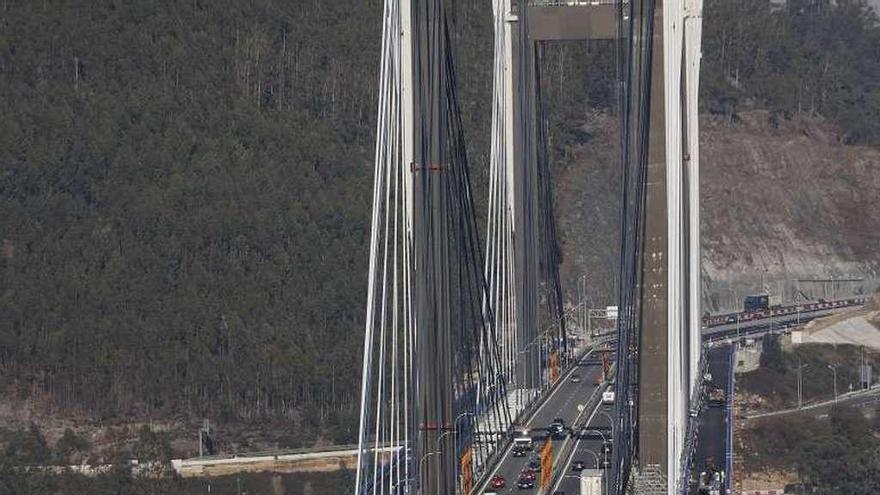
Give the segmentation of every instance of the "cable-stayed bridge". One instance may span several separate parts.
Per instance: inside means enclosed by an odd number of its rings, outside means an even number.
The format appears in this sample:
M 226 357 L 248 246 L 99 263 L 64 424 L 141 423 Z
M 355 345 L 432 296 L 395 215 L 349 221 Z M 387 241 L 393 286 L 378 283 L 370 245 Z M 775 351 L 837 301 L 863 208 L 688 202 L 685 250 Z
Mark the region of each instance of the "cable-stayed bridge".
M 560 484 L 571 456 L 591 449 L 589 431 L 599 431 L 605 493 L 684 493 L 693 434 L 688 422 L 700 372 L 699 197 L 697 100 L 702 0 L 556 1 L 492 0 L 495 31 L 488 217 L 477 220 L 461 121 L 449 21 L 452 0 L 385 0 L 366 322 L 356 490 L 358 494 L 431 494 L 480 493 L 502 472 L 507 473 L 505 490 L 522 481 L 522 488 L 546 494 Z M 619 309 L 613 359 L 600 359 L 600 342 L 571 338 L 585 331 L 578 318 L 564 311 L 541 93 L 540 46 L 558 40 L 610 39 L 619 64 L 620 166 L 623 172 Z M 517 479 L 522 462 L 511 455 L 515 436 L 536 436 L 532 450 L 536 456 L 534 487 L 528 487 L 528 476 Z M 617 394 L 612 407 L 598 399 L 612 380 Z M 541 432 L 548 421 L 563 426 L 545 439 Z

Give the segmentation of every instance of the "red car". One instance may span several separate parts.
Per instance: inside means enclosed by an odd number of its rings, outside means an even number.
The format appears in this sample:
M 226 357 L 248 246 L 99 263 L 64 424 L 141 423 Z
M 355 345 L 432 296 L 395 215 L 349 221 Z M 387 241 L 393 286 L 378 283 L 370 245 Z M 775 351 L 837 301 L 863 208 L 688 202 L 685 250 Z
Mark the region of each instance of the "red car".
M 493 489 L 503 489 L 506 485 L 506 481 L 504 477 L 499 475 L 496 475 L 491 478 L 490 484 Z
M 522 472 L 520 476 L 521 479 L 525 479 L 527 480 L 534 481 L 536 477 L 536 474 L 534 470 L 526 468 Z

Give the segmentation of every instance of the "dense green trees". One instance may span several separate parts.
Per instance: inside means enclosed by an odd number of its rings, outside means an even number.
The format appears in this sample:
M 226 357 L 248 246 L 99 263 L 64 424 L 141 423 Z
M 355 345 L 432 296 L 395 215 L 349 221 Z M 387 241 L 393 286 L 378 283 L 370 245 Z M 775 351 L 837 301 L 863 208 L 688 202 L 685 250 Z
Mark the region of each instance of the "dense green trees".
M 0 313 L 0 396 L 46 398 L 63 411 L 84 411 L 93 419 L 155 415 L 190 420 L 205 416 L 216 420 L 291 426 L 283 443 L 292 446 L 322 437 L 335 442 L 349 442 L 354 436 L 365 282 L 381 0 L 318 2 L 267 0 L 36 1 L 6 0 L 0 8 Z M 781 113 L 815 112 L 841 122 L 849 141 L 876 141 L 880 135 L 877 28 L 856 2 L 792 2 L 782 11 L 761 0 L 711 1 L 706 5 L 706 106 L 767 105 Z M 591 138 L 578 124 L 589 109 L 612 107 L 614 62 L 609 46 L 546 49 L 551 157 L 565 163 L 569 146 Z M 487 2 L 459 2 L 453 12 L 462 104 L 478 199 L 482 197 L 488 150 L 492 53 L 490 7 Z
M 356 411 L 372 173 L 373 136 L 381 1 L 312 2 L 262 1 L 38 2 L 9 0 L 0 10 L 0 232 L 3 248 L 0 259 L 0 395 L 47 397 L 63 410 L 84 410 L 94 419 L 151 415 L 265 423 L 268 418 L 289 425 L 287 445 L 297 445 L 321 435 L 339 443 L 352 440 Z M 466 125 L 488 124 L 488 99 L 474 95 L 490 89 L 486 60 L 492 44 L 482 44 L 474 32 L 489 33 L 476 5 L 456 10 L 457 37 L 463 46 L 461 60 L 474 66 L 474 83 L 466 85 Z
M 0 198 L 0 234 L 5 241 L 0 298 L 0 362 L 5 390 L 45 395 L 62 407 L 84 408 L 96 418 L 152 413 L 221 418 L 303 417 L 314 427 L 331 417 L 349 424 L 355 397 L 369 202 L 379 2 L 331 2 L 306 9 L 296 2 L 44 2 L 12 1 L 4 4 L 0 42 Z
M 702 79 L 704 102 L 709 110 L 731 114 L 737 109 L 752 107 L 767 108 L 783 118 L 798 114 L 819 115 L 837 123 L 842 131 L 842 141 L 852 143 L 880 143 L 880 27 L 876 14 L 861 0 L 788 0 L 784 3 L 765 0 L 707 0 L 704 7 L 705 26 Z
M 843 494 L 864 495 L 875 494 L 880 490 L 880 441 L 876 436 L 877 432 L 858 407 L 835 406 L 825 420 L 818 420 L 808 415 L 797 415 L 760 421 L 747 435 L 748 442 L 747 450 L 742 453 L 749 469 L 784 468 L 796 472 L 803 483 L 812 486 L 817 494 Z

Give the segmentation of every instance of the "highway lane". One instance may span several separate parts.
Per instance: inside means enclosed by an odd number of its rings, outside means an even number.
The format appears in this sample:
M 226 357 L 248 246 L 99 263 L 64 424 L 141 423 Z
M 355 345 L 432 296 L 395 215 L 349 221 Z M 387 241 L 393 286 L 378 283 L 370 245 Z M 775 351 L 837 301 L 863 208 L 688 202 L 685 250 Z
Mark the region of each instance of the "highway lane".
M 580 472 L 573 469 L 573 464 L 577 462 L 583 462 L 585 469 L 601 469 L 607 475 L 610 471 L 601 468 L 604 460 L 611 461 L 613 442 L 611 427 L 611 418 L 614 413 L 612 405 L 604 405 L 600 403 L 592 410 L 584 430 L 575 439 L 574 447 L 562 466 L 563 471 L 550 493 L 563 493 L 567 495 L 578 495 L 580 491 Z M 608 486 L 607 479 L 603 479 L 603 488 L 607 494 Z M 607 451 L 603 449 L 603 445 L 607 447 Z
M 533 450 L 523 457 L 513 457 L 511 447 L 504 452 L 504 456 L 490 475 L 485 479 L 488 483 L 494 475 L 504 476 L 507 485 L 502 489 L 493 490 L 487 485 L 480 493 L 493 491 L 499 493 L 519 493 L 524 495 L 537 492 L 539 488 L 538 481 L 533 489 L 519 489 L 515 486 L 520 474 L 530 461 L 537 459 L 540 450 L 544 443 L 545 428 L 556 418 L 562 418 L 568 427 L 577 420 L 581 421 L 592 412 L 592 408 L 587 409 L 577 407 L 587 403 L 591 396 L 598 400 L 595 394 L 601 394 L 597 381 L 601 374 L 601 362 L 594 353 L 581 359 L 570 372 L 562 377 L 563 382 L 537 411 L 532 416 L 527 423 L 534 441 Z M 568 436 L 562 439 L 553 440 L 554 467 L 559 462 L 560 450 Z M 580 377 L 579 383 L 571 379 L 576 374 Z M 536 482 L 541 479 L 539 472 Z
M 696 479 L 702 471 L 719 470 L 725 469 L 725 462 L 727 447 L 727 411 L 726 404 L 713 405 L 707 400 L 706 405 L 700 413 L 700 423 L 699 436 L 691 473 L 691 478 Z M 708 350 L 708 372 L 712 375 L 711 386 L 725 391 L 725 397 L 732 393 L 729 389 L 730 376 L 733 371 L 730 366 L 730 355 L 733 348 L 729 345 L 713 347 Z
M 838 313 L 848 308 L 836 308 L 797 314 L 791 314 L 744 322 L 726 324 L 710 327 L 703 327 L 702 332 L 704 342 L 739 336 L 744 337 L 752 335 L 765 333 L 770 330 L 782 330 L 792 326 L 804 324 L 814 319 Z

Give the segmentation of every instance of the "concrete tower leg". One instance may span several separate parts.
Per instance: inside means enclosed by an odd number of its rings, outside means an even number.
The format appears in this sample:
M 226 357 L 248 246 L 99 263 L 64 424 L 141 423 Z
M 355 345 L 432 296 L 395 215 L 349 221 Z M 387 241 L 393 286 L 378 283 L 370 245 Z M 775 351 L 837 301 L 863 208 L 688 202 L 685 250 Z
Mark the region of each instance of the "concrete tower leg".
M 412 76 L 411 106 L 412 124 L 412 163 L 408 164 L 413 184 L 413 249 L 414 263 L 413 286 L 416 345 L 416 354 L 419 361 L 417 391 L 419 493 L 423 495 L 447 495 L 455 492 L 457 462 L 452 435 L 443 435 L 453 429 L 453 346 L 451 340 L 451 305 L 449 235 L 447 198 L 450 178 L 447 151 L 447 93 L 445 23 L 445 6 L 443 0 L 410 0 L 408 9 L 411 36 Z

